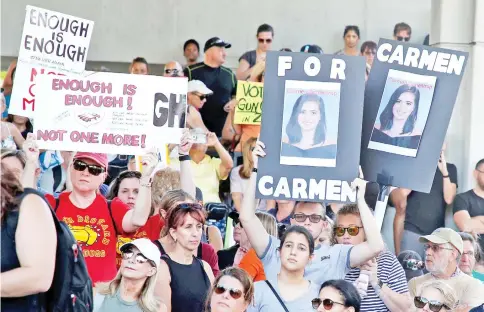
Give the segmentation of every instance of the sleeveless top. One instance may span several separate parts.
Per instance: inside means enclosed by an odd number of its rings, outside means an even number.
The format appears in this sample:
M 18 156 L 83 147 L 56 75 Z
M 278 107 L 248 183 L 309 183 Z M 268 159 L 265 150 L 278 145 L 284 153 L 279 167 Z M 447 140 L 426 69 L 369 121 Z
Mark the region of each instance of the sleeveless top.
M 171 295 L 171 310 L 178 312 L 203 312 L 206 299 L 211 283 L 205 271 L 202 261 L 193 256 L 193 262 L 189 265 L 180 264 L 172 260 L 169 256 L 165 254 L 160 258 L 165 261 L 169 269 L 171 280 L 170 285 L 172 294 Z
M 396 137 L 392 137 L 388 135 L 382 131 L 378 129 L 374 128 L 370 140 L 376 142 L 397 146 L 407 148 L 414 149 L 418 148 L 421 137 L 421 135 L 405 136 Z
M 335 144 L 323 146 L 316 147 L 304 150 L 297 147 L 293 145 L 283 142 L 282 145 L 281 156 L 295 157 L 310 158 L 315 158 L 332 159 L 336 158 L 337 149 Z
M 94 297 L 94 311 L 97 312 L 144 312 L 139 306 L 137 301 L 132 302 L 128 302 L 123 300 L 120 295 L 120 290 L 118 289 L 114 296 L 108 295 L 103 295 L 96 293 Z
M 18 209 L 8 212 L 1 224 L 1 247 L 0 251 L 1 261 L 1 273 L 6 272 L 20 267 L 19 260 L 16 251 L 15 235 L 19 219 L 19 211 Z M 28 296 L 11 298 L 1 297 L 1 312 L 46 312 L 45 293 L 29 295 Z M 19 195 L 19 199 L 31 193 L 36 194 L 43 199 L 43 198 L 35 189 L 26 188 L 23 193 Z
M 17 146 L 12 135 L 11 134 L 10 129 L 8 126 L 8 124 L 4 125 L 6 126 L 8 133 L 7 137 L 6 138 L 1 140 L 1 148 L 4 149 L 9 149 L 16 150 L 17 148 Z

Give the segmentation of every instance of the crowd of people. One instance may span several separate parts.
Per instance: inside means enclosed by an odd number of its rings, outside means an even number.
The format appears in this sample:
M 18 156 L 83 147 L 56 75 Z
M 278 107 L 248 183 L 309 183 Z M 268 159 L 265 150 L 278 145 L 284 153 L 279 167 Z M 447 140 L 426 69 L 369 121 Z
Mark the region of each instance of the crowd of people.
M 256 30 L 256 49 L 244 53 L 235 72 L 223 66 L 230 44 L 217 36 L 207 40 L 203 48 L 203 61 L 199 62 L 201 45 L 194 39 L 187 40 L 182 49 L 187 64 L 170 61 L 165 64 L 164 75 L 168 77 L 188 77 L 186 128 L 197 130 L 197 139 L 186 129 L 179 145 L 167 145 L 167 163 L 158 163 L 165 153 L 152 147 L 139 159 L 133 155 L 111 155 L 86 151 L 43 151 L 37 147 L 31 119 L 8 114 L 8 103 L 14 79 L 16 63 L 9 68 L 2 95 L 1 168 L 1 311 L 54 311 L 53 303 L 62 305 L 64 301 L 52 298 L 66 295 L 58 283 L 68 260 L 87 280 L 73 276 L 66 280 L 83 281 L 83 287 L 73 287 L 66 297 L 75 311 L 121 312 L 126 311 L 171 312 L 342 311 L 484 311 L 484 158 L 477 163 L 473 172 L 475 188 L 457 193 L 457 166 L 446 162 L 444 144 L 430 194 L 399 188 L 391 191 L 389 204 L 395 207 L 394 232 L 395 252 L 387 248 L 373 215 L 375 191 L 361 176 L 352 182 L 358 201 L 354 204 L 260 200 L 255 197 L 258 160 L 266 155 L 264 143 L 258 140 L 260 125 L 234 125 L 235 97 L 238 79 L 263 83 L 266 55 L 276 37 L 273 27 L 264 23 Z M 378 45 L 371 40 L 360 44 L 360 29 L 352 25 L 343 30 L 344 47 L 334 54 L 365 57 L 369 76 Z M 136 57 L 128 68 L 131 74 L 150 75 L 149 63 L 142 57 Z M 410 42 L 412 32 L 409 24 L 399 23 L 394 28 L 393 39 Z M 453 205 L 454 220 L 459 232 L 445 226 L 446 205 Z M 303 53 L 323 53 L 323 48 L 308 43 L 299 50 Z M 57 219 L 67 226 L 69 235 L 61 235 L 61 226 Z M 76 243 L 62 250 L 71 234 Z

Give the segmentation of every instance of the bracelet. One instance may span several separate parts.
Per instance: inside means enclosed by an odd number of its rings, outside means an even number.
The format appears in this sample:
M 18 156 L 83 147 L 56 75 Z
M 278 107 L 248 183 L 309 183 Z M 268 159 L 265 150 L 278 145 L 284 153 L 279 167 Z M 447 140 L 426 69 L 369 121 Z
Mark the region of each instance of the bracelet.
M 149 182 L 140 181 L 140 186 L 145 187 L 146 187 L 150 188 L 152 185 L 152 178 L 150 177 L 148 181 Z
M 258 171 L 258 169 L 257 168 L 254 168 L 253 167 L 252 172 L 257 173 Z
M 444 178 L 449 178 L 449 175 L 445 175 L 445 176 L 442 177 Z
M 182 161 L 192 160 L 191 159 L 190 155 L 179 155 L 179 159 L 180 163 Z

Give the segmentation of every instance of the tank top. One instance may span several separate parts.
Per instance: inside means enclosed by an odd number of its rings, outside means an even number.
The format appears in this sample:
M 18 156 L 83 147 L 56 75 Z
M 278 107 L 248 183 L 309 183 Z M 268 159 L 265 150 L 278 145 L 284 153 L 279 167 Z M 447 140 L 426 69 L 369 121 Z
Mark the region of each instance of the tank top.
M 1 247 L 0 251 L 1 261 L 1 273 L 21 267 L 20 266 L 19 260 L 16 252 L 15 235 L 19 219 L 19 211 L 18 209 L 8 212 L 1 224 Z M 46 311 L 45 294 L 41 293 L 41 294 L 30 295 L 22 297 L 10 298 L 1 298 L 1 312 L 42 312 Z M 43 197 L 36 191 L 27 187 L 19 197 L 21 198 L 30 193 L 36 194 L 43 199 Z
M 168 266 L 171 277 L 170 288 L 171 286 L 171 310 L 178 312 L 203 312 L 205 302 L 210 286 L 210 281 L 204 269 L 202 261 L 193 256 L 193 262 L 189 265 L 180 264 L 172 260 L 169 256 L 165 254 L 161 258 Z
M 5 139 L 2 139 L 1 142 L 1 148 L 4 149 L 9 149 L 16 150 L 17 148 L 17 146 L 12 135 L 11 134 L 10 129 L 8 126 L 8 124 L 3 125 L 7 128 L 8 134 Z M 4 128 L 3 126 L 2 128 Z
M 120 296 L 120 290 L 118 289 L 114 296 L 95 294 L 95 308 L 97 303 L 100 305 L 99 309 L 96 309 L 96 312 L 144 312 L 139 306 L 137 301 L 131 302 L 127 302 L 123 300 Z

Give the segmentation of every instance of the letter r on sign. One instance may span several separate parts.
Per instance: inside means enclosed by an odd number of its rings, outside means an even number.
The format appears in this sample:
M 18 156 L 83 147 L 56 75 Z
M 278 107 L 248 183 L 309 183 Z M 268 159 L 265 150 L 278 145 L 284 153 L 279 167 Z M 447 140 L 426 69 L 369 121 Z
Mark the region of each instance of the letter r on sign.
M 292 57 L 290 56 L 279 56 L 278 61 L 278 76 L 281 77 L 285 76 L 285 71 L 291 69 L 292 65 Z

